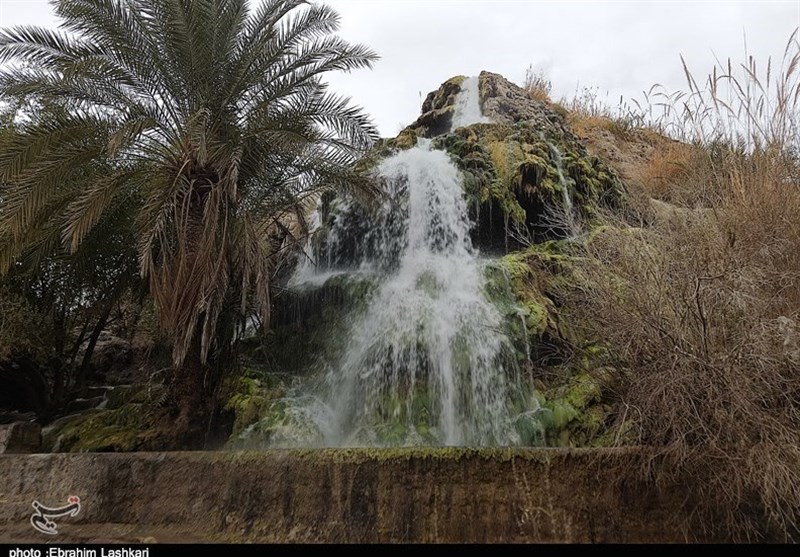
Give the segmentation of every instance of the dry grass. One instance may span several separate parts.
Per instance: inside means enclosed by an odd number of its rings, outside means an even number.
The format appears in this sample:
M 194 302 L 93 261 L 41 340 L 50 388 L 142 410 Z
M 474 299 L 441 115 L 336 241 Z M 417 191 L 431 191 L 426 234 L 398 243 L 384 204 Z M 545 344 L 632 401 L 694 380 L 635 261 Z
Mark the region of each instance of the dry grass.
M 545 73 L 542 69 L 536 69 L 530 64 L 526 71 L 523 87 L 531 98 L 538 101 L 548 103 L 551 101 L 550 96 L 552 89 L 552 83 Z
M 581 284 L 574 289 L 568 306 L 589 335 L 604 340 L 616 358 L 623 388 L 620 418 L 635 422 L 636 442 L 650 449 L 634 470 L 665 490 L 678 488 L 689 494 L 684 515 L 690 530 L 743 540 L 797 539 L 800 508 L 800 218 L 800 176 L 797 145 L 800 47 L 792 36 L 781 70 L 759 76 L 752 58 L 742 67 L 743 77 L 714 69 L 702 92 L 688 69 L 689 94 L 667 96 L 675 105 L 660 108 L 671 118 L 682 117 L 683 136 L 693 144 L 677 146 L 652 158 L 640 179 L 651 195 L 675 204 L 670 217 L 655 219 L 649 226 L 633 228 L 616 216 L 607 215 L 608 226 L 588 243 Z M 658 129 L 669 129 L 664 118 Z
M 697 170 L 701 167 L 704 151 L 684 143 L 672 143 L 655 151 L 638 177 L 638 182 L 644 186 L 648 197 L 689 206 L 694 205 L 688 199 L 696 190 L 693 184 L 688 183 L 696 176 Z
M 618 126 L 615 126 L 613 120 L 607 117 L 587 114 L 577 111 L 567 111 L 567 122 L 575 133 L 580 137 L 584 137 L 590 134 L 592 131 L 597 129 L 606 130 L 614 133 L 620 129 Z
M 579 136 L 591 129 L 598 128 L 611 132 L 615 136 L 622 139 L 629 139 L 633 131 L 644 124 L 644 117 L 638 107 L 632 107 L 622 98 L 618 99 L 617 105 L 612 105 L 606 97 L 601 96 L 599 89 L 591 87 L 585 87 L 576 91 L 572 99 L 561 99 L 558 104 L 568 110 L 568 123 L 575 129 Z

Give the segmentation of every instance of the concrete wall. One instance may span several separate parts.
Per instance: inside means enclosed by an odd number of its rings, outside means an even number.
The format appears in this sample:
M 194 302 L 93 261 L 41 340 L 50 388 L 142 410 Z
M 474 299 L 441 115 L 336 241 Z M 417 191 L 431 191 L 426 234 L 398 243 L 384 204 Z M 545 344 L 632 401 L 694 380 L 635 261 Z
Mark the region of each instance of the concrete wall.
M 78 517 L 57 519 L 61 536 L 50 541 L 193 541 L 328 542 L 648 542 L 685 541 L 684 533 L 673 523 L 679 513 L 677 503 L 619 481 L 621 470 L 631 453 L 621 450 L 418 449 L 401 450 L 349 449 L 258 452 L 0 455 L 0 541 L 40 541 L 46 536 L 34 532 L 29 523 L 34 498 L 51 507 L 65 503 L 70 494 L 81 497 L 82 509 Z

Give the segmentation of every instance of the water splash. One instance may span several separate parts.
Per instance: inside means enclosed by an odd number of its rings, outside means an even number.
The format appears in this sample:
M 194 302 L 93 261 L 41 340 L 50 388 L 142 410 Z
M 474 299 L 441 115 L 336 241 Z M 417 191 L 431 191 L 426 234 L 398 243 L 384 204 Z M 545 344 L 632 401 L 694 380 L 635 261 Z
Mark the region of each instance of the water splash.
M 452 130 L 478 123 L 489 123 L 492 121 L 483 115 L 480 108 L 479 85 L 479 77 L 467 77 L 461 85 L 461 91 L 456 100 L 451 127 Z
M 445 153 L 431 149 L 427 142 L 385 160 L 379 167 L 395 199 L 403 199 L 408 211 L 392 239 L 403 243 L 396 271 L 387 276 L 353 329 L 345 359 L 328 374 L 327 384 L 333 424 L 320 424 L 320 430 L 327 430 L 325 445 L 372 444 L 420 444 L 469 445 L 512 444 L 517 441 L 508 409 L 509 383 L 503 360 L 508 341 L 501 332 L 501 315 L 483 296 L 483 271 L 470 241 L 466 202 L 461 191 L 461 175 Z M 391 258 L 396 251 L 388 245 L 382 255 Z
M 317 255 L 316 242 L 316 235 L 319 231 L 322 225 L 322 204 L 320 200 L 308 218 L 308 238 L 300 256 L 295 271 L 286 285 L 291 288 L 306 283 L 321 284 L 316 262 Z

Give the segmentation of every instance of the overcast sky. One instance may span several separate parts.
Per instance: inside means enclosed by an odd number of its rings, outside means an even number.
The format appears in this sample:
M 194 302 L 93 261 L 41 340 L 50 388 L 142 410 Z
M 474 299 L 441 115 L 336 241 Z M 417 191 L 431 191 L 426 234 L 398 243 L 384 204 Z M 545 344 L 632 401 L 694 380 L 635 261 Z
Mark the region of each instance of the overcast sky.
M 499 73 L 520 84 L 529 64 L 546 72 L 552 80 L 555 97 L 574 95 L 578 85 L 598 87 L 601 95 L 615 105 L 620 96 L 641 98 L 641 91 L 659 82 L 671 90 L 685 87 L 679 55 L 683 55 L 693 72 L 703 77 L 711 69 L 715 58 L 743 61 L 745 36 L 749 53 L 765 63 L 767 55 L 779 60 L 791 32 L 800 25 L 800 0 L 717 1 L 485 0 L 329 0 L 342 16 L 341 35 L 352 42 L 364 42 L 383 57 L 375 69 L 330 76 L 333 89 L 349 96 L 370 113 L 384 136 L 392 136 L 417 117 L 422 97 L 452 75 L 476 75 L 483 69 Z M 46 0 L 0 0 L 0 26 L 31 24 L 54 27 L 57 23 Z

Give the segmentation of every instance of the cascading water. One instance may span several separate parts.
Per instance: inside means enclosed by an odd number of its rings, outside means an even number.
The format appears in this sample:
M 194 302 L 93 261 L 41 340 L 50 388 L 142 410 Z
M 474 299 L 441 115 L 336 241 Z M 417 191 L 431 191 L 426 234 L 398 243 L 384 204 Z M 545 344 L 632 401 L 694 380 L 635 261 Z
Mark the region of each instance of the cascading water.
M 492 121 L 483 115 L 480 109 L 479 96 L 479 78 L 474 76 L 465 79 L 461 85 L 461 91 L 457 97 L 451 127 L 454 131 L 457 128 L 471 125 L 477 123 L 488 123 Z
M 469 238 L 470 226 L 461 175 L 446 153 L 431 148 L 431 140 L 420 139 L 417 146 L 385 159 L 378 168 L 393 201 L 369 235 L 369 252 L 359 266 L 378 270 L 378 285 L 366 308 L 351 325 L 344 358 L 328 366 L 319 396 L 306 396 L 302 407 L 294 409 L 318 434 L 314 444 L 328 446 L 376 445 L 512 445 L 521 442 L 509 405 L 519 398 L 519 377 L 510 343 L 503 332 L 502 315 L 484 294 L 484 268 Z M 457 102 L 453 128 L 485 120 L 478 105 L 477 77 L 465 80 Z M 308 267 L 300 267 L 301 279 L 313 281 Z
M 301 255 L 294 273 L 286 286 L 293 287 L 306 283 L 312 283 L 318 281 L 320 277 L 316 271 L 316 266 L 312 257 L 315 251 L 314 246 L 314 233 L 318 231 L 322 223 L 322 218 L 319 204 L 311 214 L 308 225 L 309 235 L 304 249 Z
M 446 154 L 423 144 L 383 161 L 379 171 L 388 180 L 394 198 L 407 197 L 407 217 L 396 239 L 404 243 L 396 271 L 386 278 L 352 332 L 345 361 L 328 376 L 334 425 L 329 431 L 331 444 L 376 443 L 394 436 L 399 443 L 470 444 L 512 444 L 513 430 L 506 406 L 509 400 L 508 383 L 502 360 L 505 339 L 501 333 L 501 317 L 482 292 L 483 274 L 469 237 L 467 209 L 460 184 L 461 176 Z M 395 428 L 395 432 L 379 430 L 385 427 Z
M 320 250 L 316 249 L 317 235 L 322 227 L 322 203 L 320 202 L 310 216 L 308 227 L 309 233 L 308 238 L 294 273 L 286 285 L 291 288 L 300 287 L 310 287 L 322 285 L 330 278 L 344 273 L 344 271 L 333 268 L 331 256 L 335 251 L 339 241 L 338 235 L 344 226 L 340 219 L 343 215 L 347 214 L 347 204 L 340 202 L 338 217 L 327 232 L 326 242 L 327 246 L 325 257 L 326 261 L 321 261 L 314 260 Z M 320 262 L 326 270 L 322 272 Z
M 563 212 L 563 222 L 568 238 L 575 238 L 580 232 L 580 227 L 575 217 L 575 212 L 571 194 L 571 188 L 574 187 L 574 182 L 566 177 L 564 173 L 563 158 L 559 149 L 553 143 L 548 143 L 557 171 L 562 194 Z

